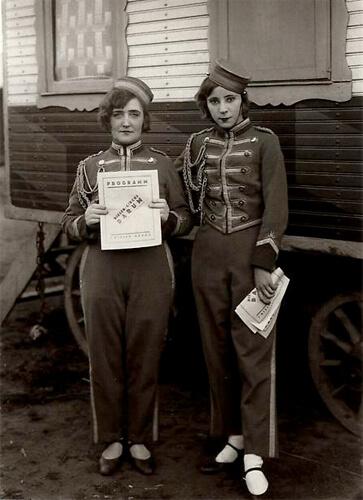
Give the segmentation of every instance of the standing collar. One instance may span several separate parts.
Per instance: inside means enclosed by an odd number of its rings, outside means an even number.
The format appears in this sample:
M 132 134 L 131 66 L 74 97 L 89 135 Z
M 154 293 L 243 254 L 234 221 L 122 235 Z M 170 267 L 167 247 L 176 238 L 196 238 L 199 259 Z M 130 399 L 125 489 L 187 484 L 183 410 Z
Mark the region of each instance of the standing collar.
M 139 139 L 136 143 L 128 145 L 122 145 L 118 144 L 113 141 L 112 142 L 111 146 L 114 151 L 119 155 L 124 155 L 128 156 L 135 150 L 141 147 L 142 145 L 141 139 L 140 141 Z
M 243 132 L 249 128 L 250 128 L 251 124 L 251 122 L 250 118 L 246 118 L 246 119 L 240 122 L 228 130 L 224 129 L 215 123 L 214 125 L 216 129 L 219 133 L 225 137 L 229 137 L 239 133 Z
M 250 118 L 246 118 L 246 119 L 236 125 L 230 129 L 230 132 L 236 133 L 242 131 L 246 131 L 244 130 L 248 129 L 251 124 Z

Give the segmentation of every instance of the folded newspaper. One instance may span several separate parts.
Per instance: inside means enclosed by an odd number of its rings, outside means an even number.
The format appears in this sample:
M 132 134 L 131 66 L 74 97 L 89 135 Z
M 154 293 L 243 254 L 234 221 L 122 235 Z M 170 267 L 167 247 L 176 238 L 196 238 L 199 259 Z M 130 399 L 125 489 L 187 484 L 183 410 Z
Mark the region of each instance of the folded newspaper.
M 270 304 L 266 304 L 261 301 L 258 296 L 257 289 L 255 288 L 248 294 L 236 308 L 235 311 L 245 324 L 251 329 L 253 333 L 259 333 L 265 338 L 267 338 L 275 324 L 281 304 L 282 299 L 284 295 L 290 280 L 285 275 L 281 268 L 277 268 L 271 275 L 273 283 L 278 285 Z

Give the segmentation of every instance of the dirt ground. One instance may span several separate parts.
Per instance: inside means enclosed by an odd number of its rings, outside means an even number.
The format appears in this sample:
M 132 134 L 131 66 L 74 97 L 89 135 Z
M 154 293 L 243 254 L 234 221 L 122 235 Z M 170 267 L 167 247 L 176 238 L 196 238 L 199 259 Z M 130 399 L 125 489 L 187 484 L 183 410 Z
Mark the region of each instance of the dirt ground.
M 104 477 L 98 473 L 97 465 L 100 449 L 91 444 L 91 437 L 87 359 L 75 342 L 67 325 L 61 296 L 47 298 L 46 325 L 49 333 L 35 340 L 30 339 L 29 330 L 37 321 L 39 301 L 18 302 L 1 328 L 1 423 L 0 498 L 4 500 L 76 500 L 109 499 L 115 500 L 212 499 L 225 500 L 251 498 L 241 480 L 239 467 L 217 476 L 202 476 L 196 468 L 205 453 L 208 431 L 208 388 L 198 340 L 190 337 L 193 333 L 185 331 L 185 337 L 172 338 L 167 342 L 162 365 L 160 387 L 159 441 L 153 446 L 158 468 L 154 476 L 142 476 L 126 462 L 114 476 Z M 266 471 L 271 485 L 264 499 L 309 500 L 357 500 L 362 498 L 361 441 L 332 417 L 313 388 L 306 369 L 304 356 L 290 364 L 288 354 L 281 350 L 278 384 L 280 459 L 266 461 Z

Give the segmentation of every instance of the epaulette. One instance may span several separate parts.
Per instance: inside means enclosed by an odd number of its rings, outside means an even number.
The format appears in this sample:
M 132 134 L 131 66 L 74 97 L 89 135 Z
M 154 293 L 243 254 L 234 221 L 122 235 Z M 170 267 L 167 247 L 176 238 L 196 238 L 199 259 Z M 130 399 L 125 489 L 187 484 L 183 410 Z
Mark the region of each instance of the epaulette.
M 91 155 L 80 161 L 86 162 L 90 159 L 103 153 L 104 151 L 102 150 L 97 153 Z
M 210 127 L 206 128 L 200 131 L 195 133 L 194 135 L 197 135 L 212 131 L 214 127 Z
M 255 125 L 254 127 L 258 130 L 264 132 L 274 135 L 276 134 L 270 129 L 269 128 Z
M 200 131 L 196 132 L 192 134 L 193 138 L 199 135 L 210 132 L 213 130 L 213 127 L 208 127 L 210 128 L 206 128 Z
M 169 156 L 166 153 L 153 147 L 150 147 L 149 149 L 154 152 L 161 154 L 164 156 Z

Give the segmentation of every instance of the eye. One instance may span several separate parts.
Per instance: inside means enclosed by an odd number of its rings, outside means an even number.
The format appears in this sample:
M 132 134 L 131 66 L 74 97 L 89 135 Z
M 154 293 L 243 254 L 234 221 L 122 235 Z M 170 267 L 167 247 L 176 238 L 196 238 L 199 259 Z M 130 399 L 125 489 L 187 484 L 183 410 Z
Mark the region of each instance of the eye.
M 208 100 L 208 103 L 214 105 L 218 104 L 218 99 L 214 98 L 212 98 Z
M 140 112 L 134 111 L 135 112 L 130 112 L 130 115 L 134 117 L 138 117 L 142 114 Z
M 226 98 L 227 102 L 232 102 L 236 99 L 235 98 L 234 96 L 230 96 Z
M 116 118 L 117 119 L 121 117 L 122 115 L 122 113 L 120 112 L 115 111 L 112 113 L 112 117 Z

